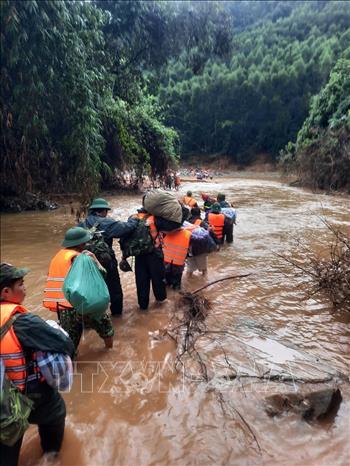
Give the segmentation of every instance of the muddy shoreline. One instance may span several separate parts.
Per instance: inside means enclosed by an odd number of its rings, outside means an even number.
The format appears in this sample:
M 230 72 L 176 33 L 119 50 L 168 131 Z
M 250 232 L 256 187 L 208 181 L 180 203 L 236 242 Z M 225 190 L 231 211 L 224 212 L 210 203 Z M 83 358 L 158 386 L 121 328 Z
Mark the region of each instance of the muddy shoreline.
M 84 202 L 82 193 L 32 193 L 28 192 L 21 196 L 0 196 L 0 213 L 18 213 L 28 211 L 52 211 L 64 205 L 66 206 L 70 205 L 74 208 L 79 208 Z M 328 192 L 320 190 L 315 190 L 307 186 L 301 185 L 295 176 L 286 176 L 271 165 L 261 164 L 257 164 L 245 169 L 240 169 L 236 167 L 227 168 L 222 170 L 211 179 L 197 180 L 194 176 L 182 175 L 181 179 L 183 183 L 202 183 L 204 192 L 206 184 L 214 182 L 219 183 L 222 178 L 232 177 L 236 178 L 257 179 L 268 179 L 282 182 L 287 186 L 299 188 L 311 193 L 349 197 L 350 193 L 345 191 L 334 191 Z M 146 181 L 141 189 L 136 189 L 132 186 L 128 187 L 118 187 L 111 189 L 102 189 L 101 196 L 129 195 L 141 194 L 151 187 L 150 182 Z M 182 167 L 188 168 L 187 164 Z

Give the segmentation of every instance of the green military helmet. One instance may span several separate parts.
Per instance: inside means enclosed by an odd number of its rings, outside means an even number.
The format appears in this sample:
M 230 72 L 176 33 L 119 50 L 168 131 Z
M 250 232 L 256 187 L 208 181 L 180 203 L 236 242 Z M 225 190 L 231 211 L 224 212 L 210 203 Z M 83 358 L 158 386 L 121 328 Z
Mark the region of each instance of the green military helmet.
M 91 235 L 90 231 L 81 227 L 74 227 L 67 230 L 63 241 L 62 244 L 63 247 L 73 247 L 87 242 L 91 239 Z
M 220 204 L 216 202 L 217 203 L 214 203 L 211 207 L 211 209 L 210 207 L 212 213 L 219 213 L 221 212 L 221 208 Z
M 18 268 L 14 266 L 11 264 L 4 262 L 0 264 L 0 284 L 1 288 L 5 287 L 8 283 L 8 285 L 14 280 L 22 278 L 31 270 L 27 268 Z
M 100 209 L 104 209 L 111 210 L 111 208 L 109 204 L 105 199 L 101 198 L 95 198 L 92 202 L 90 206 L 89 205 L 89 210 Z

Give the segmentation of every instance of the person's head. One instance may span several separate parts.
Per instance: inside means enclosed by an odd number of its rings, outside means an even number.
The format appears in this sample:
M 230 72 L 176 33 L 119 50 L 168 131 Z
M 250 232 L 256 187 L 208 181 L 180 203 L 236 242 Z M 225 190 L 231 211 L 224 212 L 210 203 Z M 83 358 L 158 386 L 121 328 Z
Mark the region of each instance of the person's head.
M 81 227 L 74 227 L 67 230 L 64 239 L 61 245 L 65 248 L 73 249 L 77 251 L 83 251 L 87 242 L 91 239 L 91 234 L 88 230 Z
M 26 289 L 24 283 L 24 277 L 30 270 L 26 268 L 17 268 L 10 264 L 6 263 L 0 263 L 0 295 L 1 301 L 6 301 L 11 302 L 16 304 L 20 304 L 24 301 L 26 294 Z
M 198 207 L 193 207 L 191 210 L 191 216 L 194 217 L 200 217 L 201 215 L 200 208 Z
M 201 193 L 201 196 L 204 201 L 208 200 L 209 197 L 208 194 L 204 193 Z
M 219 203 L 218 202 L 214 203 L 211 207 L 211 212 L 214 213 L 220 213 L 221 211 L 221 207 Z
M 225 195 L 221 193 L 220 192 L 217 196 L 217 201 L 220 202 L 225 201 Z
M 101 217 L 106 217 L 108 213 L 109 210 L 111 210 L 109 203 L 104 199 L 102 198 L 95 198 L 89 207 L 89 212 L 93 213 Z
M 188 190 L 190 191 L 187 191 L 187 194 L 185 194 L 189 197 L 192 197 L 192 191 Z

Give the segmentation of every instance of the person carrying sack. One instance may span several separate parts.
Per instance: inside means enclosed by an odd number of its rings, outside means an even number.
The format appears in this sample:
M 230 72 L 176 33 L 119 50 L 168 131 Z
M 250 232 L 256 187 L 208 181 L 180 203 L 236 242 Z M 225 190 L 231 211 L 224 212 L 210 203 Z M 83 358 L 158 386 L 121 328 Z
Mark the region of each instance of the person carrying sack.
M 66 411 L 65 403 L 59 392 L 48 384 L 40 372 L 35 355 L 40 351 L 65 354 L 72 357 L 74 353 L 74 347 L 71 339 L 58 330 L 48 325 L 43 319 L 27 310 L 22 304 L 26 295 L 24 283 L 24 277 L 30 269 L 20 269 L 6 263 L 0 263 L 0 314 L 1 336 L 1 364 L 5 371 L 2 375 L 0 442 L 0 456 L 2 463 L 7 466 L 17 466 L 24 433 L 28 422 L 38 426 L 42 450 L 46 453 L 58 454 L 61 448 L 64 434 Z
M 149 234 L 153 242 L 153 250 L 135 256 L 135 276 L 137 292 L 138 302 L 140 310 L 146 311 L 149 305 L 150 291 L 151 282 L 153 293 L 157 302 L 163 302 L 167 297 L 165 281 L 165 271 L 162 248 L 162 236 L 155 224 L 155 216 L 149 215 L 145 209 L 139 209 L 138 213 L 135 217 L 144 222 L 149 229 Z
M 225 216 L 225 222 L 223 232 L 223 240 L 226 240 L 227 243 L 233 243 L 233 229 L 236 222 L 236 214 L 235 209 L 232 208 L 232 204 L 230 205 L 226 200 L 226 196 L 222 193 L 218 193 L 217 198 L 217 202 L 221 206 L 221 211 Z
M 110 315 L 106 312 L 102 318 L 97 320 L 93 319 L 88 316 L 80 316 L 72 304 L 66 299 L 63 289 L 64 282 L 72 266 L 73 261 L 82 253 L 86 254 L 92 258 L 100 269 L 103 274 L 105 271 L 93 253 L 84 249 L 86 244 L 91 239 L 91 233 L 86 229 L 79 227 L 74 227 L 67 230 L 62 244 L 63 248 L 57 253 L 51 261 L 44 293 L 43 306 L 52 311 L 58 313 L 58 319 L 63 329 L 67 331 L 74 344 L 76 350 L 77 349 L 83 332 L 84 325 L 95 330 L 104 341 L 107 348 L 112 348 L 113 344 L 114 329 Z
M 103 238 L 110 250 L 111 258 L 108 264 L 103 263 L 107 273 L 105 279 L 109 291 L 111 303 L 110 307 L 112 316 L 121 316 L 123 311 L 123 295 L 118 268 L 118 264 L 113 249 L 113 239 L 126 237 L 132 233 L 136 228 L 138 223 L 137 219 L 131 218 L 126 222 L 117 221 L 107 215 L 111 208 L 109 204 L 104 198 L 95 198 L 89 207 L 88 216 L 85 220 L 78 225 L 81 227 L 90 229 L 96 226 L 96 229 L 101 232 Z M 98 256 L 97 252 L 93 252 Z

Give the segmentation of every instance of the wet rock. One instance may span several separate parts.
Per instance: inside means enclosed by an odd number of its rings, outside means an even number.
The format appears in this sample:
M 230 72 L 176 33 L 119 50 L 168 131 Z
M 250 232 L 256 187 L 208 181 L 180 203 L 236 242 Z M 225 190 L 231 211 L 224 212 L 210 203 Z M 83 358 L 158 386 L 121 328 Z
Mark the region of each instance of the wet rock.
M 342 400 L 341 392 L 340 392 L 339 388 L 332 387 L 334 388 L 327 388 L 301 393 L 296 392 L 292 393 L 275 394 L 266 398 L 265 401 L 265 410 L 269 416 L 277 416 L 286 413 L 294 413 L 299 414 L 304 420 L 319 420 L 325 418 L 329 414 L 337 411 Z

